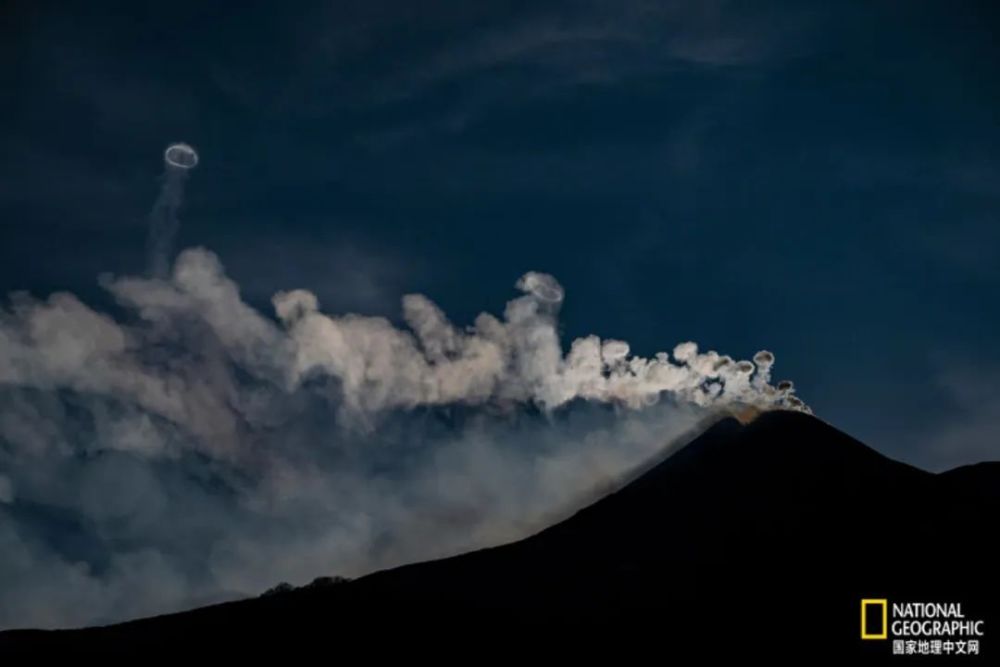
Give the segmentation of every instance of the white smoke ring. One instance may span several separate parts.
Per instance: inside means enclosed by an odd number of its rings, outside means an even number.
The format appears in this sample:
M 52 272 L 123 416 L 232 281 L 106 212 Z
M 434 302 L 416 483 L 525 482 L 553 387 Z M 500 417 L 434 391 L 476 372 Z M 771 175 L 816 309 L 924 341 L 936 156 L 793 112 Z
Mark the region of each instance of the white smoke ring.
M 164 161 L 169 166 L 187 170 L 195 168 L 199 162 L 199 158 L 198 154 L 193 147 L 186 143 L 180 142 L 169 145 L 164 152 Z

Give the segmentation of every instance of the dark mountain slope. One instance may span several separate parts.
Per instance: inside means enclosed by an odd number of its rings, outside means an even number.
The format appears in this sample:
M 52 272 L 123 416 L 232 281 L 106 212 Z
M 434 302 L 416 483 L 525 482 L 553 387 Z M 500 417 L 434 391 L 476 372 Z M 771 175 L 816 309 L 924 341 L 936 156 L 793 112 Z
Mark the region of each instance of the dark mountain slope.
M 0 633 L 0 646 L 124 649 L 177 646 L 193 642 L 254 648 L 282 642 L 319 646 L 331 641 L 380 653 L 402 650 L 402 638 L 445 638 L 432 643 L 436 651 L 463 638 L 509 647 L 546 645 L 569 654 L 604 647 L 759 654 L 886 656 L 886 643 L 859 641 L 859 599 L 871 597 L 918 601 L 961 601 L 968 612 L 995 624 L 1000 606 L 994 529 L 1000 516 L 1000 471 L 988 464 L 936 475 L 890 460 L 817 419 L 798 413 L 771 411 L 747 425 L 727 418 L 620 490 L 528 539 L 491 549 L 376 573 L 343 585 L 309 589 L 102 628 L 57 632 Z M 984 638 L 982 659 L 989 658 L 991 637 Z M 372 644 L 363 638 L 375 634 L 382 638 Z

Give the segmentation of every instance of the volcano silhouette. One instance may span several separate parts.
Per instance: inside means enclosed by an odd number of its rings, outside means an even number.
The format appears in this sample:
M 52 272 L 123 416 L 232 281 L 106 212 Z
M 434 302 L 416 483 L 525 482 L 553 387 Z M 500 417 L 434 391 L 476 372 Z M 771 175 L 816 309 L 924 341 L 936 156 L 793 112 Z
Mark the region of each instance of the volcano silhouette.
M 913 601 L 961 602 L 966 616 L 985 619 L 978 663 L 998 654 L 991 644 L 1000 642 L 997 527 L 1000 516 L 1000 463 L 978 464 L 935 475 L 885 457 L 816 418 L 796 412 L 773 411 L 745 424 L 727 417 L 623 487 L 555 525 L 515 543 L 379 572 L 346 583 L 298 590 L 105 627 L 63 631 L 14 631 L 0 634 L 0 647 L 151 651 L 182 646 L 235 646 L 252 650 L 276 645 L 362 647 L 371 655 L 431 651 L 472 639 L 495 649 L 552 647 L 568 655 L 610 648 L 635 652 L 721 654 L 797 656 L 807 665 L 816 657 L 877 658 L 890 655 L 889 642 L 860 639 L 860 600 L 868 598 Z

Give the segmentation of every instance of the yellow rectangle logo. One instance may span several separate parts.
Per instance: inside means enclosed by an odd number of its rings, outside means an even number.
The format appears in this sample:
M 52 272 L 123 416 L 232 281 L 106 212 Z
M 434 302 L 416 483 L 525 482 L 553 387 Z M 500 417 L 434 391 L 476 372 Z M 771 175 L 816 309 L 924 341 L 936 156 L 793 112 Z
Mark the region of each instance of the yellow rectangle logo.
M 887 632 L 888 628 L 887 617 L 887 612 L 888 604 L 887 599 L 861 599 L 861 639 L 866 640 L 876 640 L 887 639 Z M 868 632 L 868 607 L 881 607 L 881 632 L 873 633 Z M 873 613 L 878 613 L 876 609 Z

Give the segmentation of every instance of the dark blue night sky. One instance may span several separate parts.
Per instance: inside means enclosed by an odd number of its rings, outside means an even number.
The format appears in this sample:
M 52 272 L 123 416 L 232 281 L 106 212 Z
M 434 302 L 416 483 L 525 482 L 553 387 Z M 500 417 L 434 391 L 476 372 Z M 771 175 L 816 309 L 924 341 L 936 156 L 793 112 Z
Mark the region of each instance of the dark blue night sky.
M 249 301 L 264 309 L 272 292 L 300 286 L 316 291 L 325 309 L 397 316 L 404 292 L 428 293 L 460 324 L 502 307 L 519 275 L 530 269 L 553 273 L 567 289 L 563 338 L 592 333 L 629 340 L 635 352 L 650 354 L 685 340 L 745 358 L 762 347 L 776 352 L 778 378 L 789 377 L 819 416 L 887 454 L 931 468 L 998 457 L 1000 246 L 1000 85 L 996 14 L 986 2 L 735 3 L 725 2 L 508 3 L 458 2 L 205 3 L 176 1 L 163 3 L 8 3 L 2 13 L 0 120 L 0 292 L 70 290 L 101 306 L 100 273 L 141 273 L 146 218 L 159 187 L 164 145 L 185 140 L 198 148 L 202 162 L 188 183 L 178 247 L 202 245 L 216 252 Z

